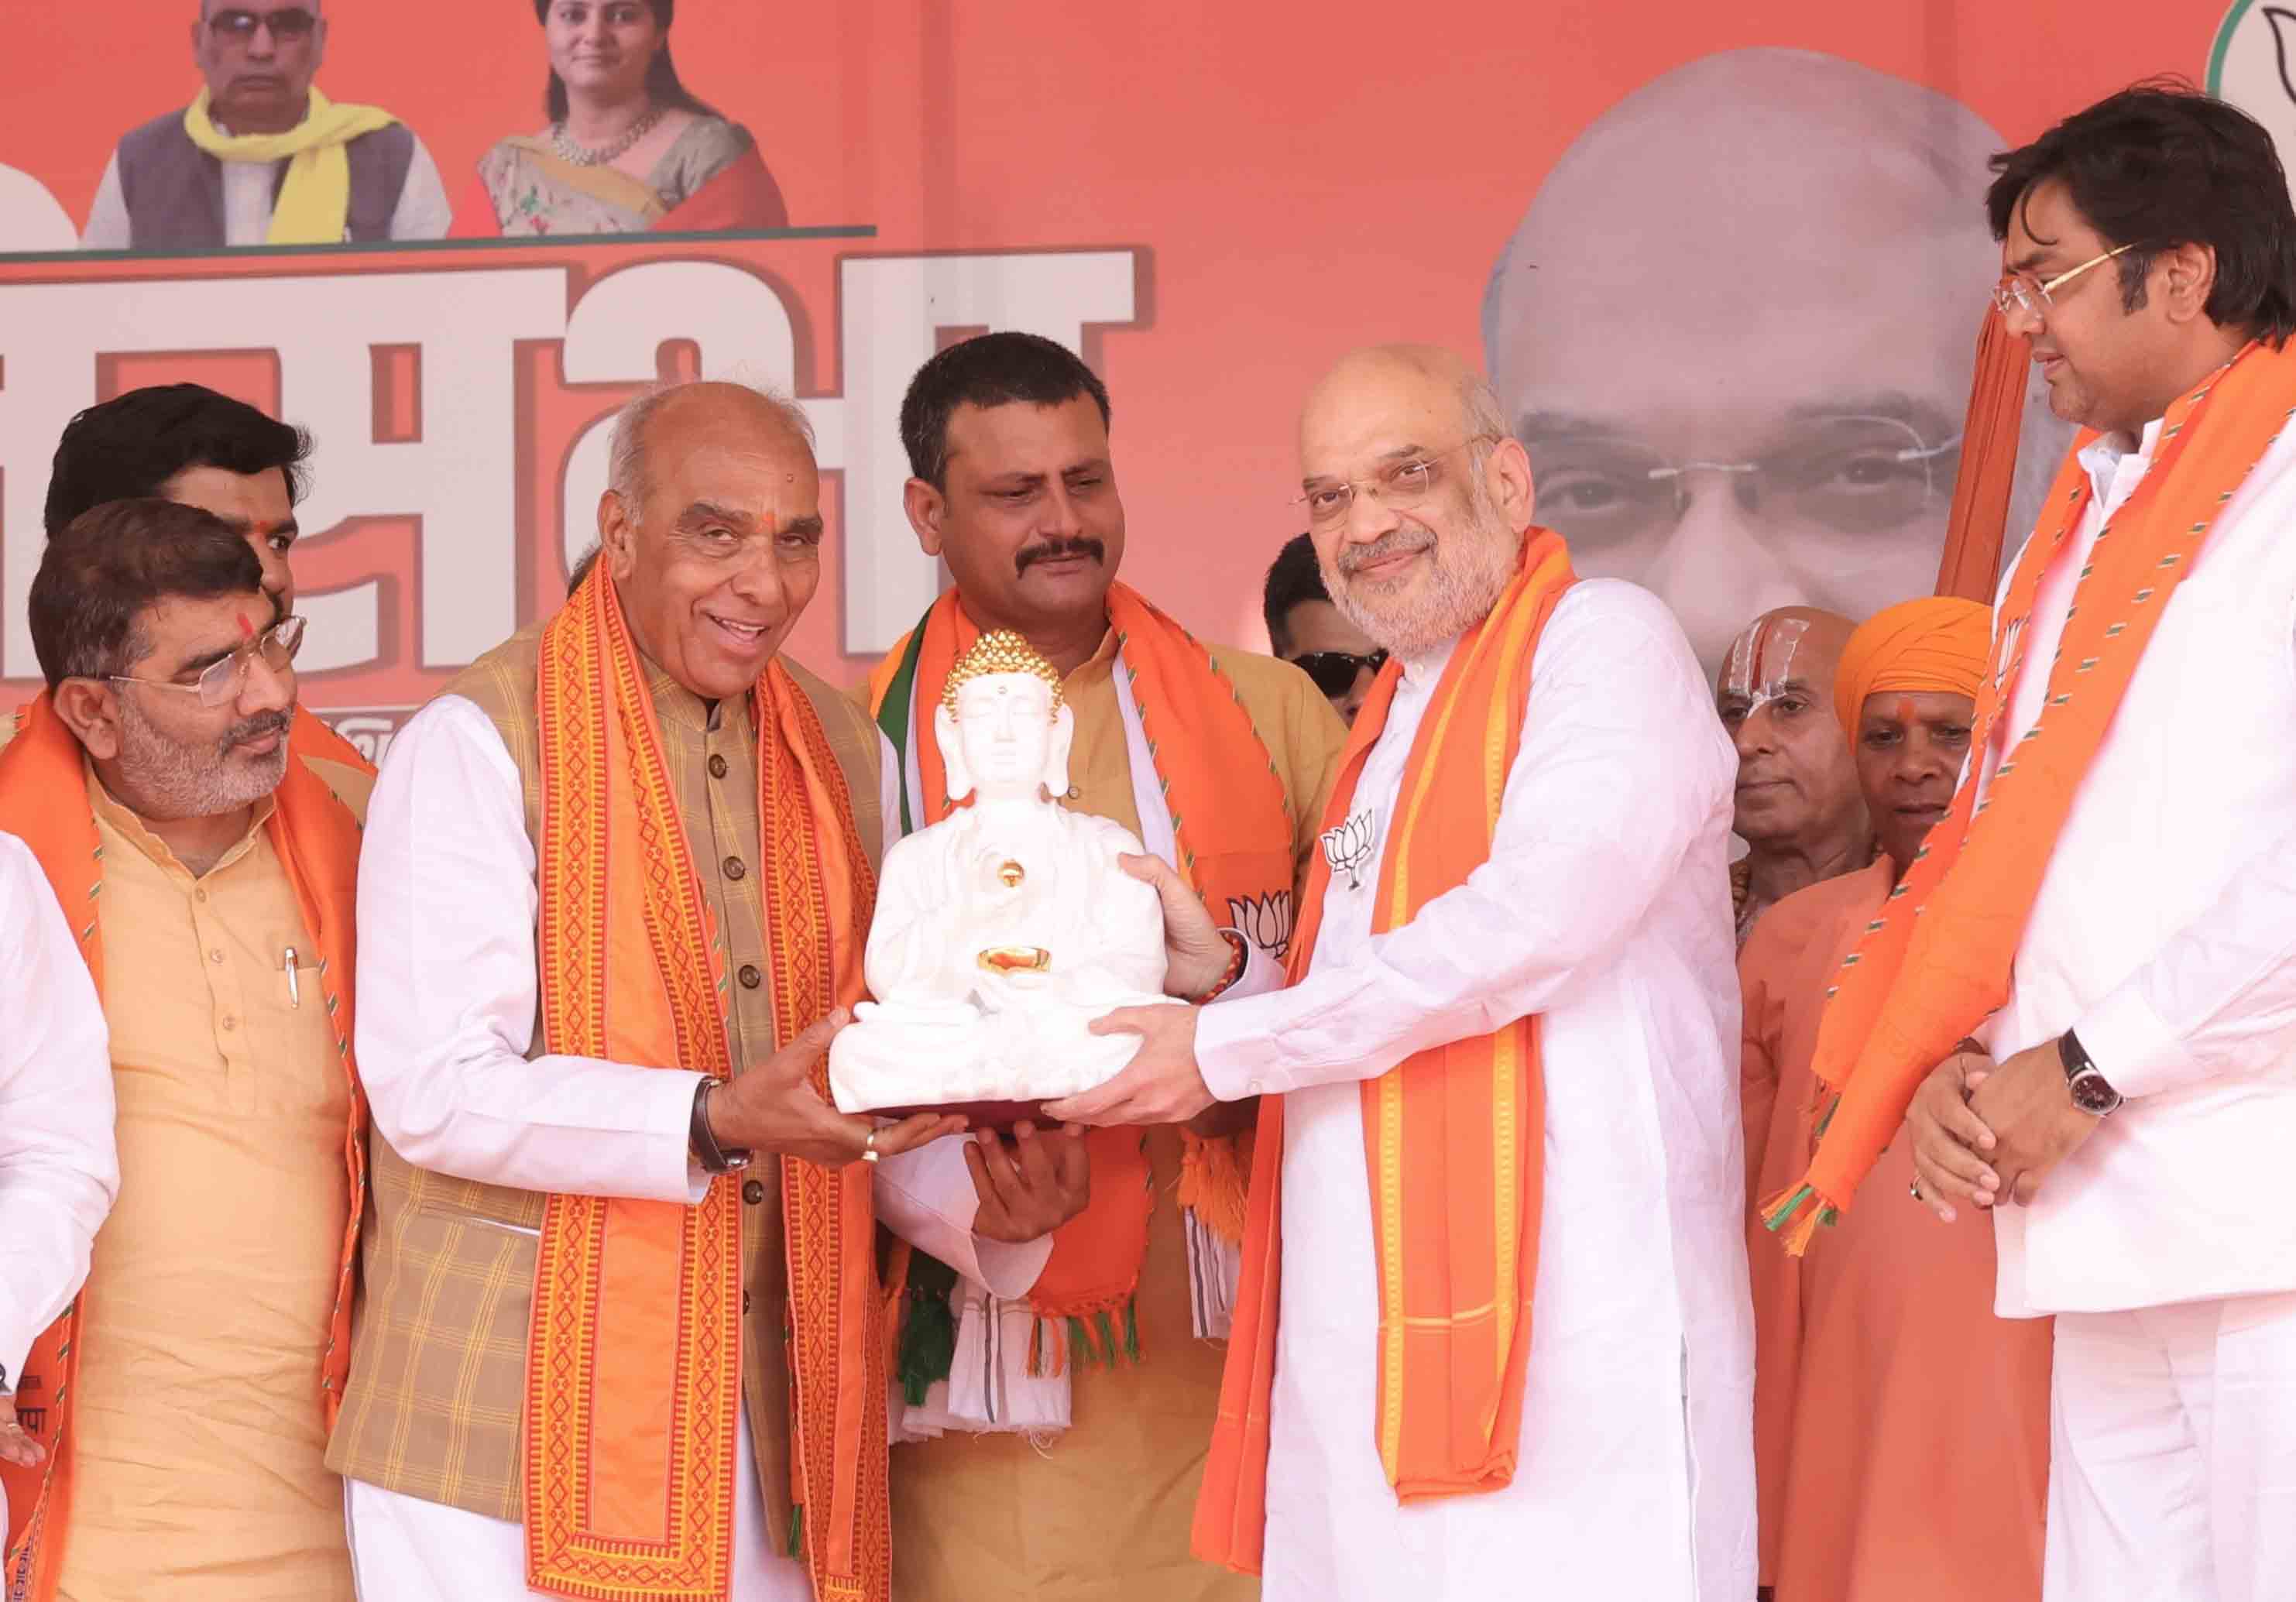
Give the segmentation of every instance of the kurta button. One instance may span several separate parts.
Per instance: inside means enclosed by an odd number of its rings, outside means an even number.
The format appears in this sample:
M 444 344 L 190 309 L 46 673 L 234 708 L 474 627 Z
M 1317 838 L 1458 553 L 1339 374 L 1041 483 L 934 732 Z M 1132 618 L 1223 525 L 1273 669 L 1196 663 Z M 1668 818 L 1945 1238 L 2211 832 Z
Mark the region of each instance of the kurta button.
M 738 971 L 739 983 L 745 988 L 756 990 L 763 981 L 760 970 L 754 965 L 744 964 Z
M 219 948 L 210 949 L 209 955 L 211 964 L 221 965 L 225 960 L 225 952 Z
M 745 1289 L 742 1295 L 742 1312 L 745 1314 L 750 1312 L 751 1305 L 751 1293 Z
M 751 1179 L 744 1182 L 742 1189 L 742 1200 L 748 1205 L 754 1206 L 761 1204 L 765 1198 L 765 1188 L 760 1181 Z
M 223 1030 L 227 1032 L 234 1030 L 236 1026 L 236 1020 L 234 1016 L 226 1015 L 220 1019 L 220 1026 Z
M 746 874 L 745 865 L 740 858 L 729 855 L 723 862 L 723 872 L 727 879 L 737 880 L 742 879 Z
M 713 777 L 722 779 L 726 777 L 728 771 L 728 765 L 723 754 L 712 754 L 709 758 L 708 764 L 709 771 Z

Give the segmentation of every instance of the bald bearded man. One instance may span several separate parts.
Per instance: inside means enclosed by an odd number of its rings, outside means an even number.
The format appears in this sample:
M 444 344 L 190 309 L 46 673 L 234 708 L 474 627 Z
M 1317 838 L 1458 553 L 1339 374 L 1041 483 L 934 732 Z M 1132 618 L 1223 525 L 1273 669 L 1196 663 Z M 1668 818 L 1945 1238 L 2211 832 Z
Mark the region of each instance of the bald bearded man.
M 1730 870 L 1736 936 L 1742 947 L 1761 911 L 1803 887 L 1866 866 L 1874 855 L 1872 834 L 1847 734 L 1835 714 L 1834 679 L 1855 624 L 1836 613 L 1789 606 L 1765 614 L 1733 640 L 1717 680 L 1717 709 L 1739 753 L 1733 827 L 1749 850 Z
M 1954 480 L 1980 305 L 1969 288 L 1998 272 L 1978 207 L 1997 135 L 1953 98 L 1817 53 L 1763 47 L 1707 56 L 1664 75 L 1620 102 L 1582 133 L 1548 175 L 1490 277 L 1482 317 L 1488 369 L 1538 476 L 1539 516 L 1569 537 L 1581 573 L 1633 578 L 1672 607 L 1710 674 L 1742 619 L 1782 604 L 1812 603 L 1857 617 L 1933 587 Z M 2029 528 L 2066 433 L 2030 407 L 2013 528 Z M 1716 160 L 1719 127 L 1728 128 L 1727 161 Z
M 1620 581 L 1576 581 L 1562 538 L 1535 525 L 1529 468 L 1484 380 L 1448 351 L 1406 345 L 1354 352 L 1310 392 L 1299 429 L 1311 536 L 1332 599 L 1390 658 L 1357 716 L 1292 936 L 1292 987 L 1216 1004 L 1128 1009 L 1095 1026 L 1142 1032 L 1142 1051 L 1109 1085 L 1046 1110 L 1091 1123 L 1158 1123 L 1260 1097 L 1243 1277 L 1194 1538 L 1198 1555 L 1264 1573 L 1264 1602 L 1464 1602 L 1517 1598 L 1743 1600 L 1754 1589 L 1750 1340 L 1734 1064 L 1739 996 L 1721 914 L 1731 759 L 1681 629 L 1649 593 Z

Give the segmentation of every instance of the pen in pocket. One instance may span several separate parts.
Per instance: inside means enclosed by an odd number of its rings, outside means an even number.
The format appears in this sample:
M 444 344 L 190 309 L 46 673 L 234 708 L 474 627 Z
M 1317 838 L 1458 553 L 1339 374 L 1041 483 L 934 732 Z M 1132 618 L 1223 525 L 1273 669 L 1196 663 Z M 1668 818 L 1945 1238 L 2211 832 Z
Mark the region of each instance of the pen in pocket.
M 295 948 L 288 947 L 283 952 L 283 965 L 291 1007 L 300 1009 L 298 952 Z

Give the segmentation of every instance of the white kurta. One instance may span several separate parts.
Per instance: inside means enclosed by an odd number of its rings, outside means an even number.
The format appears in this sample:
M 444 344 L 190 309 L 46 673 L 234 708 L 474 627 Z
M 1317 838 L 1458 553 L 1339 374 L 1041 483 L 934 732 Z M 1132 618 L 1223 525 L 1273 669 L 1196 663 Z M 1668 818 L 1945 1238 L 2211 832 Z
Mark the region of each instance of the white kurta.
M 0 1030 L 0 1392 L 18 1385 L 30 1345 L 78 1290 L 88 1272 L 92 1242 L 116 1197 L 119 1178 L 113 1136 L 114 1099 L 105 1020 L 90 975 L 37 861 L 16 837 L 0 833 L 0 990 L 8 1020 Z M 27 1396 L 22 1404 L 39 1407 L 51 1398 Z
M 1308 972 L 1295 988 L 1205 1012 L 1197 1055 L 1215 1094 L 1285 1093 L 1282 1285 L 1273 1404 L 1265 1602 L 1483 1602 L 1497 1597 L 1744 1602 L 1755 1581 L 1751 1325 L 1742 1230 L 1742 1158 L 1736 1072 L 1740 1016 L 1726 868 L 1735 759 L 1681 629 L 1654 596 L 1621 581 L 1581 582 L 1558 604 L 1538 646 L 1521 752 L 1509 777 L 1489 862 L 1401 929 L 1372 935 L 1373 903 L 1407 754 L 1447 657 L 1410 664 L 1353 800 L 1372 844 L 1367 861 L 1333 874 Z M 1544 1015 L 1545 1184 L 1521 1458 L 1513 1483 L 1496 1492 L 1398 1505 L 1374 1445 L 1377 1284 L 1360 1086 L 1414 1052 L 1533 1013 Z
M 360 866 L 357 1056 L 376 1133 L 410 1162 L 447 1174 L 519 1188 L 694 1204 L 706 1194 L 710 1178 L 691 1162 L 685 1142 L 698 1073 L 551 1054 L 528 1059 L 537 1018 L 536 861 L 525 826 L 521 775 L 490 719 L 471 700 L 450 694 L 427 706 L 395 738 L 370 801 Z M 458 1575 L 456 1597 L 478 1602 L 526 1595 L 520 1527 L 361 1483 L 352 1490 L 354 1569 L 368 1598 L 430 1597 L 438 1573 Z M 1050 1238 L 1013 1246 L 972 1235 L 978 1200 L 957 1140 L 882 1161 L 874 1176 L 878 1217 L 898 1234 L 1010 1296 L 1032 1286 L 1051 1250 Z M 795 1565 L 768 1561 L 737 1602 L 784 1596 Z M 739 1511 L 761 1517 L 751 1491 Z
M 2017 952 L 2007 1004 L 1976 1032 L 1997 1059 L 2073 1029 L 2106 1078 L 2130 1100 L 2051 1174 L 2031 1206 L 1997 1209 L 2000 1313 L 2009 1316 L 2122 1310 L 2234 1295 L 2296 1291 L 2296 1218 L 2281 1176 L 2296 1140 L 2296 429 L 2273 445 L 2227 503 L 2167 607 L 2054 844 Z M 2132 453 L 2099 440 L 2081 454 L 2095 492 L 2084 519 L 2037 590 L 2023 672 L 1988 751 L 1977 754 L 1988 788 L 2004 750 L 2037 721 L 2079 572 L 2103 527 L 2142 483 L 2162 425 L 2153 422 Z
M 2000 1313 L 2055 1316 L 2051 1488 L 2044 1586 L 2047 1602 L 2284 1602 L 2296 1568 L 2296 1218 L 2283 1176 L 2296 1137 L 2296 429 L 2283 433 L 2226 502 L 2161 619 L 2059 831 L 2017 951 L 2007 1003 L 1976 1032 L 1997 1059 L 2072 1031 L 2126 1103 L 2047 1176 L 2031 1205 L 1995 1209 Z M 2044 714 L 2047 677 L 2088 552 L 2146 476 L 2163 428 L 2156 420 L 2130 451 L 2100 439 L 2079 457 L 2095 492 L 2081 522 L 2036 590 L 2025 661 L 1993 743 L 1973 757 L 1988 789 L 2004 755 Z

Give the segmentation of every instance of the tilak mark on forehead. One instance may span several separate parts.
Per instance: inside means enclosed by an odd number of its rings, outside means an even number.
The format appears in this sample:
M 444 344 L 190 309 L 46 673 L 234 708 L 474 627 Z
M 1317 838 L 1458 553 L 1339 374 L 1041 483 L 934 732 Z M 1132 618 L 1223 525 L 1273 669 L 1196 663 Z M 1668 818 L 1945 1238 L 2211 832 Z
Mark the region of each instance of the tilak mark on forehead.
M 1809 628 L 1808 619 L 1798 617 L 1766 617 L 1741 633 L 1733 643 L 1721 680 L 1722 695 L 1746 699 L 1746 716 L 1783 693 L 1792 680 L 1792 663 Z

